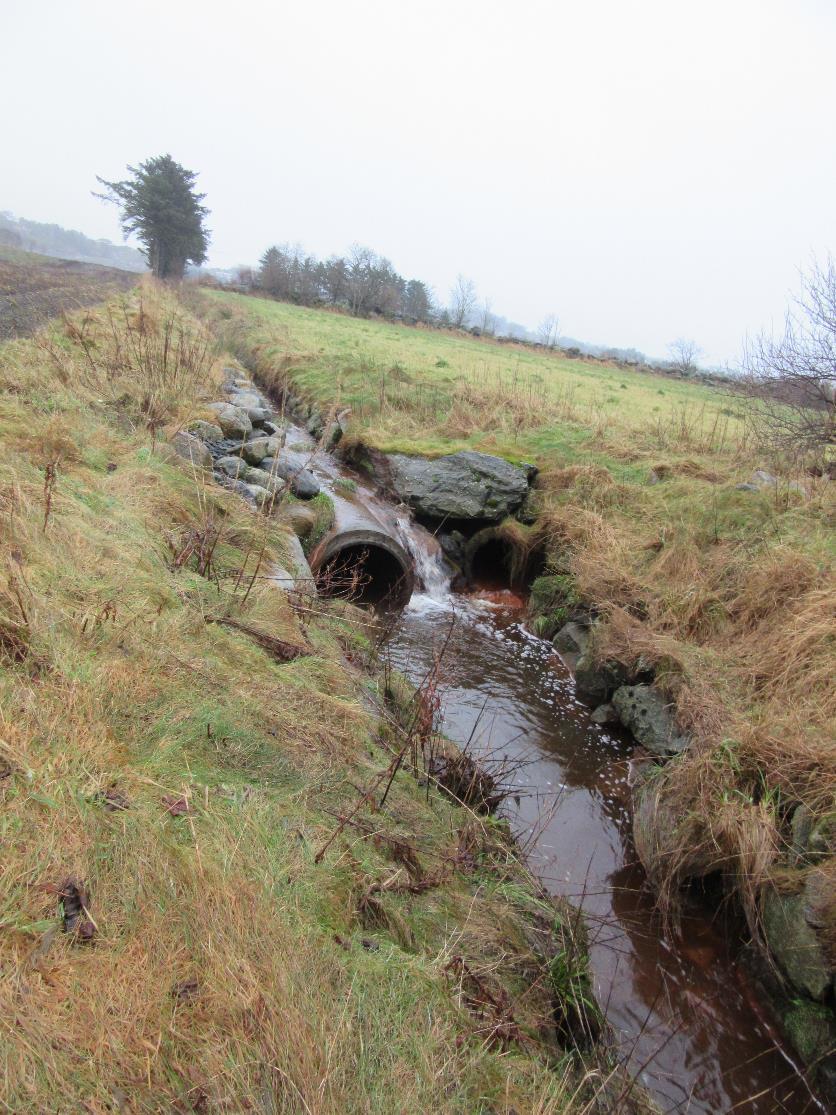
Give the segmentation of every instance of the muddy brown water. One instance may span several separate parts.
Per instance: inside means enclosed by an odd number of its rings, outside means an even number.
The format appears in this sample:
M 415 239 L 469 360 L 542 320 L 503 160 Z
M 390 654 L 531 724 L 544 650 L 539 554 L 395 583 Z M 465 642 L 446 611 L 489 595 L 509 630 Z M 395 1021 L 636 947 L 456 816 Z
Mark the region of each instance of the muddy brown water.
M 431 671 L 434 655 L 446 641 L 442 671 L 444 730 L 449 737 L 484 754 L 529 762 L 516 776 L 519 798 L 510 802 L 509 818 L 524 842 L 529 841 L 531 865 L 552 893 L 565 896 L 584 910 L 590 928 L 591 964 L 596 992 L 612 1028 L 615 1047 L 630 1070 L 637 1075 L 664 1112 L 760 1114 L 821 1111 L 775 1031 L 728 939 L 718 912 L 705 903 L 690 908 L 676 937 L 660 924 L 631 844 L 627 774 L 634 743 L 590 721 L 589 711 L 575 700 L 572 677 L 550 645 L 524 630 L 520 598 L 487 589 L 475 597 L 416 595 L 403 613 L 389 644 L 392 663 L 417 684 Z

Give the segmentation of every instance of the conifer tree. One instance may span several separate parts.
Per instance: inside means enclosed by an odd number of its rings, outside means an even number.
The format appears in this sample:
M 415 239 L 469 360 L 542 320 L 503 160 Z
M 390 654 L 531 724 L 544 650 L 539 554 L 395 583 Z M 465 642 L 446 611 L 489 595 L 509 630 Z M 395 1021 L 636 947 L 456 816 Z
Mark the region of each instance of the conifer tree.
M 127 167 L 132 177 L 122 181 L 112 182 L 96 177 L 107 192 L 95 195 L 117 204 L 121 211 L 120 219 L 124 235 L 134 234 L 141 243 L 150 268 L 157 277 L 164 279 L 182 279 L 187 263 L 199 264 L 205 261 L 209 238 L 204 219 L 210 211 L 201 204 L 206 195 L 195 192 L 196 173 L 187 170 L 167 154 L 146 160 L 137 167 Z

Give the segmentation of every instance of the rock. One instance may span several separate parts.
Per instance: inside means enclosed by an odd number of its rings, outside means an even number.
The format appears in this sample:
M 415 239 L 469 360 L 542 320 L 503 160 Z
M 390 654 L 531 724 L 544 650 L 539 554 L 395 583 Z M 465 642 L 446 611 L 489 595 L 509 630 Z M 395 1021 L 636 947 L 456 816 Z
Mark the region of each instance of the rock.
M 230 455 L 219 458 L 215 463 L 215 469 L 221 472 L 225 475 L 233 479 L 242 479 L 250 466 L 240 457 Z
M 274 495 L 283 490 L 285 485 L 283 480 L 262 469 L 255 467 L 247 467 L 246 471 L 243 476 L 244 481 L 248 484 L 258 485 Z
M 601 725 L 606 725 L 616 723 L 620 720 L 617 711 L 612 703 L 606 703 L 597 707 L 591 714 L 590 719 L 595 723 Z
M 242 440 L 250 436 L 252 430 L 252 424 L 245 410 L 228 403 L 211 403 L 208 408 L 217 414 L 219 424 L 225 437 Z
M 292 469 L 288 463 L 277 457 L 272 457 L 268 456 L 261 460 L 259 467 L 275 476 L 286 479 L 290 476 Z
M 432 460 L 400 454 L 386 455 L 392 487 L 399 498 L 419 513 L 432 518 L 481 519 L 497 521 L 512 513 L 520 507 L 528 494 L 532 470 L 531 466 L 514 465 L 502 458 L 472 451 L 464 451 Z
M 203 442 L 220 442 L 223 438 L 223 431 L 219 425 L 202 420 L 197 420 L 188 425 L 187 432 Z
M 766 892 L 762 906 L 762 926 L 764 938 L 771 954 L 794 987 L 815 1000 L 822 1000 L 831 986 L 832 974 L 821 944 L 805 915 L 806 903 L 804 894 L 784 895 L 773 889 Z
M 689 745 L 690 739 L 677 730 L 674 707 L 656 686 L 640 684 L 633 686 L 623 686 L 615 691 L 612 701 L 621 722 L 633 735 L 636 740 L 651 752 L 661 756 L 680 753 Z
M 260 410 L 264 408 L 264 401 L 260 395 L 252 391 L 236 391 L 230 392 L 230 403 L 240 408 L 248 411 L 252 409 Z
M 273 437 L 256 437 L 246 442 L 243 447 L 242 454 L 251 465 L 259 465 L 264 458 L 275 458 L 281 450 L 280 439 Z
M 579 700 L 593 708 L 610 700 L 617 689 L 625 684 L 628 679 L 626 668 L 620 663 L 612 661 L 596 663 L 590 650 L 588 648 L 577 661 L 575 672 L 576 695 Z
M 213 464 L 211 454 L 201 440 L 191 434 L 184 431 L 180 431 L 174 435 L 171 443 L 176 454 L 201 469 L 211 469 Z
M 836 852 L 836 813 L 832 812 L 814 823 L 810 834 L 807 855 L 808 861 L 814 863 Z
M 458 565 L 461 565 L 464 559 L 464 553 L 467 540 L 463 534 L 457 530 L 453 530 L 448 533 L 438 534 L 438 540 L 443 552 L 447 557 Z
M 247 412 L 253 426 L 256 427 L 263 427 L 264 423 L 269 420 L 273 412 L 269 409 L 264 407 L 247 408 Z
M 834 906 L 836 902 L 836 883 L 826 870 L 817 869 L 809 872 L 806 878 L 803 892 L 804 916 L 807 924 L 816 930 L 827 931 L 834 921 Z
M 583 655 L 588 647 L 590 639 L 589 629 L 575 622 L 569 622 L 564 625 L 553 638 L 552 642 L 554 647 L 560 654 L 579 657 Z
M 284 427 L 278 424 L 270 418 L 269 418 L 262 422 L 262 428 L 268 436 L 279 436 L 283 444 L 286 437 Z
M 260 508 L 268 503 L 272 503 L 274 497 L 272 492 L 260 485 L 245 481 L 243 485 L 244 489 L 243 495 Z
M 324 429 L 324 425 L 322 417 L 318 411 L 313 411 L 306 424 L 306 429 L 308 433 L 317 438 L 321 435 Z
M 308 507 L 295 503 L 282 506 L 280 517 L 282 522 L 286 523 L 298 538 L 308 538 L 315 527 L 317 519 L 315 513 Z
M 273 499 L 272 494 L 259 485 L 248 483 L 241 479 L 234 479 L 221 472 L 216 471 L 215 475 L 220 485 L 244 498 L 248 503 L 256 507 L 261 507 L 269 500 Z
M 836 1047 L 836 1023 L 832 1009 L 817 1003 L 796 999 L 783 1016 L 783 1023 L 790 1041 L 804 1063 L 813 1069 L 813 1078 L 820 1086 L 824 1086 L 829 1097 L 833 1097 L 836 1092 L 836 1057 L 833 1052 Z
M 320 486 L 318 482 L 310 471 L 306 469 L 301 469 L 293 474 L 291 480 L 291 491 L 300 499 L 311 499 L 320 493 Z
M 745 482 L 736 485 L 735 489 L 739 491 L 750 492 L 757 492 L 761 489 L 755 484 Z
M 778 481 L 776 477 L 764 470 L 756 470 L 753 474 L 750 483 L 759 488 L 770 487 L 777 487 Z

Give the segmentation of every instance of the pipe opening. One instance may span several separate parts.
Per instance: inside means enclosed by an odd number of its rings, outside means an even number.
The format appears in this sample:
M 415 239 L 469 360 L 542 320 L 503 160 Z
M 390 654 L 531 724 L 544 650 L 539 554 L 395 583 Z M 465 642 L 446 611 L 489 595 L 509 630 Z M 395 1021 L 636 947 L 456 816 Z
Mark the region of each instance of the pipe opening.
M 525 593 L 535 578 L 541 574 L 544 566 L 544 556 L 540 547 L 529 549 L 505 535 L 498 529 L 487 528 L 472 538 L 465 551 L 465 565 L 467 578 L 470 584 L 477 589 L 492 592 L 509 589 L 517 593 Z
M 339 549 L 323 562 L 316 573 L 317 588 L 322 595 L 350 599 L 353 603 L 385 608 L 396 608 L 404 606 L 408 602 L 412 589 L 412 579 L 396 556 L 382 547 L 367 543 L 354 543 Z
M 503 588 L 515 587 L 512 569 L 514 556 L 512 548 L 509 544 L 499 539 L 491 539 L 479 547 L 472 556 L 470 567 L 471 579 L 475 586 L 482 589 L 495 590 Z

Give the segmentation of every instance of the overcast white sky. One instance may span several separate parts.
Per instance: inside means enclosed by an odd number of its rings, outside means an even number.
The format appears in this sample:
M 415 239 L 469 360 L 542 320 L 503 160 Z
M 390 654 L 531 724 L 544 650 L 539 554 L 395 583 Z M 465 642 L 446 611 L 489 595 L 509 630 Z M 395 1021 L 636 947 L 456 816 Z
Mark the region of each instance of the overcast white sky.
M 835 0 L 474 0 L 430 0 L 410 5 L 391 0 L 238 0 L 140 0 L 130 5 L 104 0 L 9 0 L 2 11 L 0 209 L 120 240 L 116 211 L 91 197 L 96 175 L 122 177 L 126 165 L 166 151 L 199 175 L 211 212 L 211 262 L 222 266 L 255 261 L 269 243 L 290 240 L 324 256 L 360 241 L 388 256 L 403 274 L 426 279 L 444 298 L 459 270 L 473 277 L 498 311 L 533 327 L 552 309 L 560 314 L 562 332 L 587 341 L 637 347 L 658 356 L 676 335 L 694 336 L 712 362 L 736 357 L 743 334 L 780 319 L 801 264 L 836 247 L 836 8 Z

